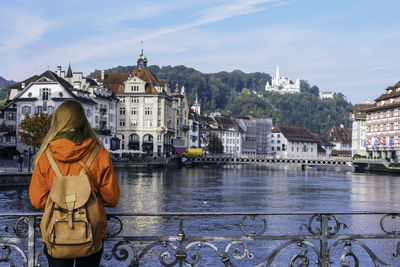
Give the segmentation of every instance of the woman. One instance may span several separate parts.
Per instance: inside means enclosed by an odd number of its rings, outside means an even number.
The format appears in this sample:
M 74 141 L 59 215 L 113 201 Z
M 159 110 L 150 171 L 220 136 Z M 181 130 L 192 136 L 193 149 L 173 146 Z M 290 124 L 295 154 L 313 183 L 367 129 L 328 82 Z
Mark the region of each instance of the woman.
M 67 100 L 61 104 L 53 114 L 50 129 L 34 159 L 34 168 L 29 189 L 30 199 L 33 206 L 38 209 L 44 209 L 48 198 L 53 178 L 57 176 L 52 167 L 47 154 L 49 152 L 59 169 L 62 175 L 78 175 L 83 167 L 80 162 L 86 162 L 92 152 L 97 145 L 101 145 L 99 138 L 91 127 L 85 115 L 84 110 L 79 102 L 72 100 Z M 103 223 L 102 237 L 106 239 L 106 233 L 107 221 L 104 207 L 114 207 L 118 202 L 120 195 L 119 187 L 109 154 L 102 145 L 89 168 L 92 177 L 97 183 L 99 190 L 97 199 L 99 203 L 101 216 Z M 103 250 L 102 245 L 100 250 L 86 257 L 71 259 L 57 259 L 50 256 L 45 245 L 44 252 L 48 260 L 50 266 L 73 266 L 74 262 L 78 266 L 99 266 Z

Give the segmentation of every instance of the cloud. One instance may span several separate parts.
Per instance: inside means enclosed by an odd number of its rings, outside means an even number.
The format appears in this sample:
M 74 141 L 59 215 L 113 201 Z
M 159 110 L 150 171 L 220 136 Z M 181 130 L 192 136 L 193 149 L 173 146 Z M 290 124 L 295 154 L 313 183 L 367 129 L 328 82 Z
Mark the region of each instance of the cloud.
M 50 28 L 51 28 L 52 24 L 44 19 L 29 13 L 24 10 L 11 10 L 6 8 L 2 8 L 2 12 L 0 12 L 0 35 L 2 37 L 0 41 L 0 52 L 3 53 L 10 52 L 8 51 L 12 50 L 16 51 L 29 45 L 40 40 L 45 32 Z

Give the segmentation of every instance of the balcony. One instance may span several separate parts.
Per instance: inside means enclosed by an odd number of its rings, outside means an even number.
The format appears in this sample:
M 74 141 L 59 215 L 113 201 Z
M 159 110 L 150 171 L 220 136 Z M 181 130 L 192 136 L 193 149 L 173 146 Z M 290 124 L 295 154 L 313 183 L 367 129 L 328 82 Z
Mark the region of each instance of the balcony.
M 100 108 L 100 113 L 101 115 L 105 115 L 107 113 L 107 109 L 105 108 Z
M 108 237 L 104 243 L 103 266 L 312 266 L 400 266 L 400 230 L 398 225 L 400 214 L 395 212 L 365 212 L 316 213 L 308 212 L 283 212 L 279 213 L 245 212 L 200 212 L 132 213 L 108 213 Z M 0 239 L 2 254 L 1 261 L 6 262 L 11 266 L 44 266 L 46 261 L 43 252 L 43 245 L 39 225 L 42 213 L 21 213 L 17 214 L 0 214 L 2 232 Z M 151 224 L 161 231 L 154 234 L 153 230 L 145 231 L 143 227 L 151 228 Z M 199 220 L 210 222 L 208 226 L 197 224 Z
M 111 130 L 106 128 L 97 128 L 93 129 L 95 130 L 97 134 L 106 136 L 110 136 L 111 134 Z

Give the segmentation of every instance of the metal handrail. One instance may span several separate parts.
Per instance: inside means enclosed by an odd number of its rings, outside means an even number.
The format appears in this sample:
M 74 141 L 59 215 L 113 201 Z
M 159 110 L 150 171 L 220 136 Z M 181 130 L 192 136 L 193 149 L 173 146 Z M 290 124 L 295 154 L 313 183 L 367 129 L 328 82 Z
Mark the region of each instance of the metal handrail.
M 289 253 L 287 264 L 279 266 L 310 266 L 311 260 L 318 266 L 327 267 L 336 262 L 340 262 L 341 266 L 350 266 L 349 262 L 354 262 L 355 267 L 367 257 L 376 266 L 400 266 L 400 229 L 392 228 L 392 223 L 400 219 L 400 215 L 397 211 L 313 212 L 239 212 L 108 212 L 109 226 L 109 236 L 105 241 L 104 263 L 115 261 L 133 266 L 140 266 L 147 263 L 144 259 L 150 255 L 156 255 L 158 262 L 147 266 L 210 266 L 201 264 L 211 254 L 201 255 L 201 248 L 206 247 L 215 252 L 212 260 L 218 261 L 224 266 L 270 266 L 275 263 L 278 255 L 285 255 Z M 0 236 L 0 248 L 6 252 L 1 254 L 0 261 L 9 262 L 11 267 L 18 260 L 26 266 L 38 266 L 38 258 L 42 253 L 41 249 L 37 249 L 37 241 L 41 241 L 40 235 L 39 222 L 42 212 L 10 213 L 0 213 L 0 219 L 7 217 L 16 217 L 15 226 L 6 227 L 7 234 Z M 179 221 L 176 230 L 170 235 L 153 236 L 125 235 L 123 231 L 124 223 L 129 224 L 135 218 L 150 218 L 152 217 L 177 217 Z M 204 235 L 198 230 L 191 232 L 193 225 L 185 227 L 184 222 L 191 217 L 203 217 L 210 221 L 212 217 L 228 218 L 224 222 L 224 232 L 220 235 Z M 357 232 L 357 224 L 353 225 L 355 216 L 377 216 L 381 219 L 377 225 L 378 233 Z M 288 232 L 275 234 L 273 225 L 274 219 L 280 216 L 284 217 L 278 220 L 279 224 L 289 218 L 299 225 Z M 367 240 L 384 240 L 394 243 L 389 249 L 393 250 L 392 259 L 382 259 L 387 253 L 380 255 L 374 254 L 384 251 L 384 247 L 370 247 Z M 254 243 L 269 247 L 277 241 L 282 241 L 268 253 L 260 249 L 262 255 L 254 254 Z M 237 216 L 241 219 L 231 225 L 235 230 L 227 230 L 226 224 Z M 18 252 L 21 259 L 13 259 Z M 367 254 L 359 256 L 360 250 Z M 303 222 L 296 217 L 305 218 Z M 16 249 L 17 253 L 12 254 L 11 251 Z M 350 222 L 342 221 L 347 218 Z M 25 247 L 19 243 L 26 243 Z

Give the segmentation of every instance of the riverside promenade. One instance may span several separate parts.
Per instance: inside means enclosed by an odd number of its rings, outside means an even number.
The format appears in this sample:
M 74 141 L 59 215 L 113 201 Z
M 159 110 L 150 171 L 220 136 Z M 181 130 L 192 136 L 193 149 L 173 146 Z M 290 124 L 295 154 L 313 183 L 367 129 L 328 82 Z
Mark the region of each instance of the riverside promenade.
M 23 165 L 22 172 L 18 172 L 18 166 L 16 160 L 0 159 L 0 187 L 7 186 L 14 186 L 29 185 L 31 174 L 32 169 L 28 170 L 28 164 L 26 160 Z
M 32 167 L 29 167 L 27 162 L 25 160 L 22 170 L 22 172 L 18 172 L 18 168 L 16 160 L 10 160 L 0 159 L 0 187 L 9 186 L 25 186 L 29 185 L 32 173 Z M 180 158 L 176 158 L 174 157 L 165 159 L 158 157 L 149 158 L 139 162 L 131 161 L 127 161 L 119 160 L 113 161 L 114 168 L 151 168 L 180 167 Z

